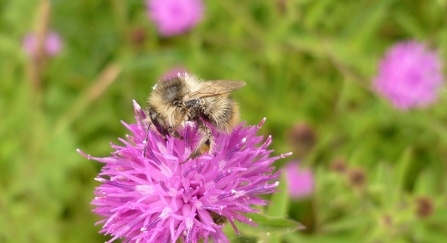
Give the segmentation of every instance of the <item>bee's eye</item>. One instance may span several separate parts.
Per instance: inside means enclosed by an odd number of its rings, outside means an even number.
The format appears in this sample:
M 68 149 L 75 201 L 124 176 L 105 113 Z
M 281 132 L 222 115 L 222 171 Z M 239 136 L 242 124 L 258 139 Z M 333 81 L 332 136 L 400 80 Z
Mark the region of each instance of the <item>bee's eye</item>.
M 192 99 L 194 100 L 189 100 L 185 102 L 185 106 L 189 107 L 190 108 L 196 106 L 199 102 L 199 100 L 197 99 Z

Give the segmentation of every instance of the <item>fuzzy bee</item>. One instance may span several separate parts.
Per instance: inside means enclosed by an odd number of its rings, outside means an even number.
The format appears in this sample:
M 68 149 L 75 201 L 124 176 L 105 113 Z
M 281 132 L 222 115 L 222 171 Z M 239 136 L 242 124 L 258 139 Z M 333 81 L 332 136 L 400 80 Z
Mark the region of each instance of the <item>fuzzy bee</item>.
M 147 120 L 164 136 L 169 135 L 177 138 L 181 138 L 179 131 L 183 128 L 188 121 L 196 123 L 201 139 L 189 158 L 193 159 L 211 150 L 213 143 L 213 138 L 209 125 L 213 126 L 222 132 L 230 133 L 239 120 L 239 109 L 236 103 L 228 94 L 243 87 L 246 82 L 227 80 L 202 81 L 195 76 L 185 73 L 181 73 L 176 77 L 160 81 L 154 86 L 151 94 L 148 99 L 148 104 L 147 111 L 148 116 Z

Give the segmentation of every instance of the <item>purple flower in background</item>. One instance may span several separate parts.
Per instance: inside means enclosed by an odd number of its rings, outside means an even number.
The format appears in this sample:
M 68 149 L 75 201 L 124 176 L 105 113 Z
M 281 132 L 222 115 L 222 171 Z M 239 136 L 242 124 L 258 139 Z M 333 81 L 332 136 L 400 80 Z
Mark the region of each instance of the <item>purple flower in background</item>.
M 62 47 L 62 43 L 61 39 L 57 33 L 53 31 L 51 31 L 45 36 L 44 41 L 44 50 L 46 55 L 50 56 L 54 56 L 59 53 Z M 36 57 L 37 53 L 37 35 L 34 33 L 30 33 L 25 36 L 22 43 L 24 49 L 27 54 L 31 57 Z
M 286 179 L 288 186 L 288 191 L 291 198 L 295 199 L 299 199 L 308 196 L 312 194 L 314 190 L 314 179 L 313 174 L 311 170 L 303 170 L 299 168 L 299 161 L 293 161 L 286 164 L 284 170 Z
M 213 129 L 215 139 L 216 153 L 205 154 L 191 160 L 187 160 L 200 136 L 194 123 L 187 123 L 182 135 L 183 139 L 173 138 L 167 135 L 166 140 L 152 128 L 147 131 L 147 124 L 144 123 L 145 115 L 138 104 L 134 103 L 136 118 L 136 124 L 123 124 L 132 132 L 126 139 L 120 139 L 123 145 L 111 145 L 115 151 L 110 157 L 103 158 L 91 157 L 78 150 L 83 156 L 105 164 L 97 179 L 101 184 L 95 191 L 96 197 L 91 203 L 97 207 L 93 211 L 105 218 L 99 222 L 104 224 L 101 232 L 113 236 L 109 243 L 121 237 L 127 242 L 198 242 L 202 239 L 206 242 L 211 239 L 215 242 L 229 242 L 222 230 L 224 222 L 229 222 L 238 233 L 234 220 L 251 225 L 257 225 L 243 214 L 260 212 L 251 205 L 266 205 L 267 202 L 256 195 L 274 193 L 279 182 L 275 181 L 279 173 L 273 173 L 272 163 L 278 159 L 290 155 L 290 153 L 275 157 L 268 157 L 273 150 L 266 150 L 272 139 L 269 136 L 262 144 L 263 136 L 255 136 L 264 121 L 260 125 L 244 127 L 241 123 L 229 134 L 220 133 Z
M 437 97 L 437 90 L 442 83 L 443 79 L 441 71 L 442 67 L 441 62 L 435 52 L 428 50 L 424 44 L 414 41 L 406 41 L 397 44 L 387 51 L 384 58 L 379 65 L 379 72 L 373 83 L 375 90 L 388 99 L 396 108 L 404 110 L 415 107 L 424 107 L 436 101 Z
M 170 79 L 176 77 L 181 74 L 186 74 L 188 73 L 185 67 L 183 66 L 176 66 L 170 69 L 166 72 L 163 75 L 161 79 L 161 80 L 165 80 Z
M 203 4 L 201 0 L 147 0 L 147 3 L 149 16 L 156 24 L 161 35 L 166 36 L 171 36 L 180 34 L 192 28 L 201 20 L 203 13 Z

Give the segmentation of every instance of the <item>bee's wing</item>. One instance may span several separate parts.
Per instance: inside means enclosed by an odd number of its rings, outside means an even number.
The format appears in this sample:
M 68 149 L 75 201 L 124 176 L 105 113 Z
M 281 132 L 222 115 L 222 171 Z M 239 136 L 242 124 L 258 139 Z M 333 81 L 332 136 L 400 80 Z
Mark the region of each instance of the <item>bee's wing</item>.
M 213 81 L 208 81 L 200 83 L 200 89 L 191 93 L 189 97 L 191 99 L 222 95 L 231 93 L 241 88 L 247 84 L 243 81 L 225 80 L 211 80 Z

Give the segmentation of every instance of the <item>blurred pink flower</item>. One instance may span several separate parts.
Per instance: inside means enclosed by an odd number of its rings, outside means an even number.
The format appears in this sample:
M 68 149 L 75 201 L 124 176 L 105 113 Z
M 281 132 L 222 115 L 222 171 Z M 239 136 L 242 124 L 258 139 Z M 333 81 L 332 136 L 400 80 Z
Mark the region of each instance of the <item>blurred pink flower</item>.
M 54 56 L 58 54 L 62 48 L 62 43 L 61 39 L 57 33 L 53 31 L 50 31 L 45 37 L 44 42 L 44 46 L 45 54 L 49 56 Z M 22 42 L 23 47 L 26 53 L 31 57 L 36 57 L 37 53 L 37 37 L 35 33 L 28 33 L 24 38 Z
M 155 22 L 161 35 L 164 36 L 171 36 L 180 34 L 194 27 L 202 18 L 204 6 L 201 0 L 147 0 L 147 5 L 149 17 Z
M 437 90 L 442 83 L 443 79 L 441 70 L 442 66 L 436 52 L 428 50 L 424 44 L 416 41 L 405 41 L 396 44 L 391 49 L 386 52 L 385 56 L 379 64 L 379 72 L 373 82 L 373 86 L 375 90 L 386 98 L 398 109 L 405 110 L 415 107 L 424 107 L 436 101 L 437 97 Z
M 122 123 L 130 132 L 126 139 L 120 139 L 121 145 L 111 145 L 114 150 L 111 156 L 103 158 L 90 156 L 78 150 L 85 157 L 105 164 L 96 180 L 101 183 L 95 190 L 96 197 L 92 202 L 95 207 L 94 211 L 104 218 L 99 222 L 103 224 L 101 232 L 114 236 L 108 242 L 121 238 L 125 242 L 183 242 L 187 243 L 200 242 L 229 242 L 223 231 L 223 224 L 228 222 L 238 234 L 234 220 L 253 226 L 257 225 L 245 214 L 260 212 L 258 205 L 266 205 L 267 201 L 258 195 L 276 193 L 278 172 L 274 172 L 273 161 L 286 157 L 291 153 L 271 157 L 272 150 L 268 148 L 272 140 L 270 136 L 266 138 L 256 135 L 265 120 L 256 126 L 237 125 L 230 134 L 221 133 L 214 129 L 212 131 L 218 151 L 187 160 L 200 137 L 195 123 L 189 123 L 182 132 L 183 139 L 168 136 L 164 137 L 152 129 L 147 130 L 148 125 L 145 121 L 146 115 L 138 104 L 134 103 L 136 123 L 130 124 Z
M 162 77 L 161 80 L 165 80 L 176 77 L 180 74 L 184 73 L 188 73 L 186 68 L 183 66 L 174 66 L 174 67 L 165 72 Z
M 308 169 L 304 170 L 299 168 L 299 161 L 292 161 L 287 164 L 284 168 L 285 175 L 288 186 L 288 191 L 291 198 L 296 199 L 302 198 L 308 196 L 312 194 L 314 190 L 314 179 L 312 171 Z

